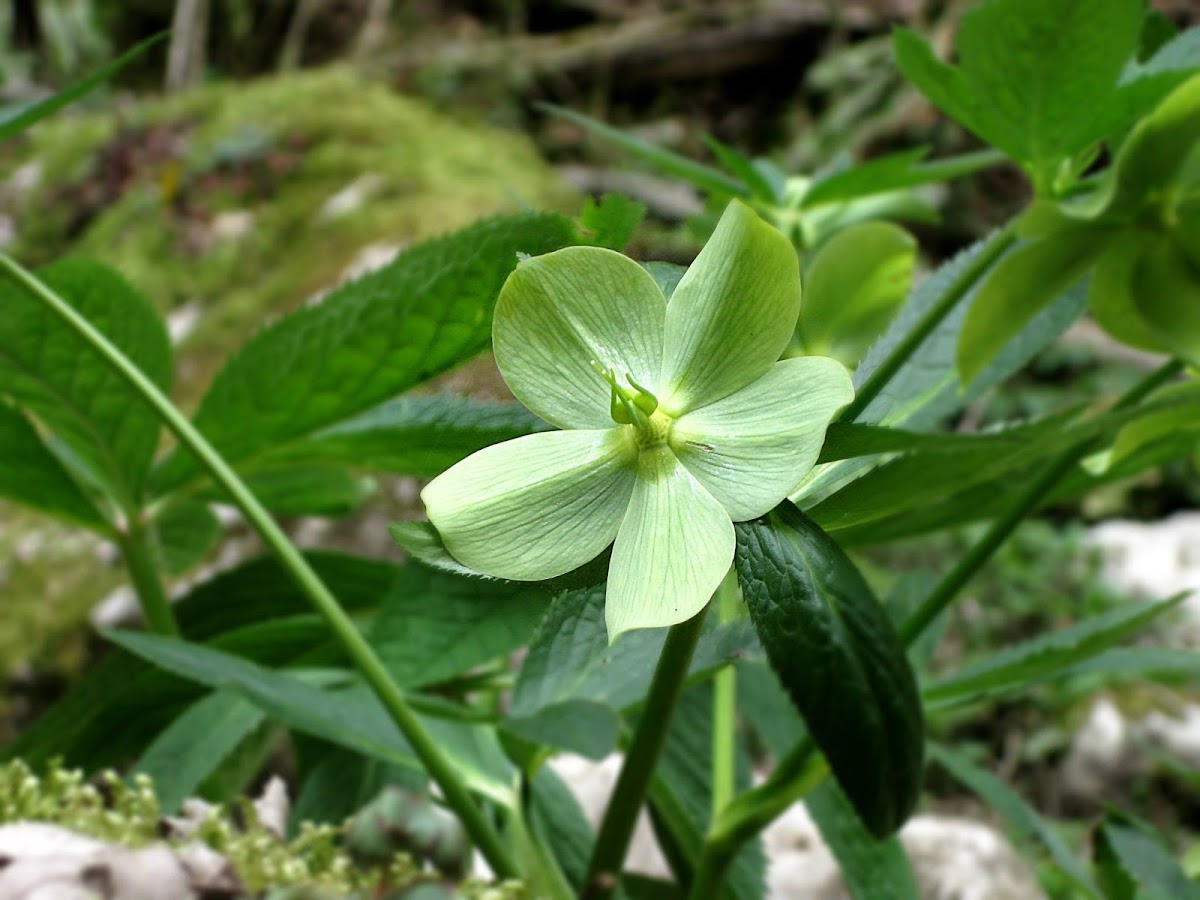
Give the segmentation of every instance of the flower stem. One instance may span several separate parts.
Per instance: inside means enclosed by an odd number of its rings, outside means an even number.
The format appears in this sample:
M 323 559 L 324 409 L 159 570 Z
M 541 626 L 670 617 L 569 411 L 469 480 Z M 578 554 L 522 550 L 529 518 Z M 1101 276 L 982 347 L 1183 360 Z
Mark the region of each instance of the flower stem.
M 716 894 L 705 893 L 705 883 L 721 884 L 736 852 L 794 802 L 820 783 L 827 774 L 827 768 L 821 766 L 814 772 L 820 758 L 810 737 L 805 736 L 782 758 L 766 781 L 735 799 L 723 813 L 715 819 L 701 852 L 690 900 L 703 900 Z M 1033 511 L 1095 444 L 1095 438 L 1075 443 L 1055 456 L 1014 499 L 1012 503 L 991 525 L 983 536 L 942 579 L 900 629 L 900 636 L 906 646 L 911 645 L 952 601 L 1026 516 Z M 1170 360 L 1132 387 L 1113 404 L 1113 410 L 1131 408 L 1183 369 L 1181 361 Z
M 671 627 L 663 647 L 637 728 L 625 754 L 625 760 L 598 832 L 584 884 L 582 900 L 608 900 L 617 887 L 638 814 L 641 810 L 677 704 L 705 618 L 703 610 L 691 619 Z
M 52 289 L 5 254 L 0 254 L 0 272 L 4 272 L 78 335 L 151 406 L 162 421 L 197 458 L 214 480 L 223 488 L 310 601 L 381 702 L 443 794 L 446 803 L 459 817 L 470 836 L 499 879 L 516 876 L 517 870 L 504 843 L 469 792 L 454 763 L 444 753 L 410 707 L 402 691 L 332 593 L 229 464 L 152 381 L 113 344 Z
M 1014 222 L 1010 223 L 985 243 L 978 254 L 949 285 L 939 299 L 934 303 L 857 390 L 854 400 L 839 414 L 837 422 L 852 423 L 857 419 L 946 317 L 966 296 L 979 280 L 1017 241 Z
M 715 820 L 734 797 L 735 789 L 736 707 L 737 672 L 733 665 L 727 665 L 715 674 L 713 682 L 712 763 L 711 794 L 711 821 Z M 716 608 L 719 623 L 724 624 L 737 619 L 738 585 L 735 571 L 731 568 L 718 590 L 716 597 Z
M 153 549 L 151 533 L 136 511 L 127 511 L 131 514 L 130 523 L 126 529 L 118 532 L 116 540 L 122 554 L 146 624 L 151 632 L 161 635 L 179 637 L 180 629 L 166 593 Z

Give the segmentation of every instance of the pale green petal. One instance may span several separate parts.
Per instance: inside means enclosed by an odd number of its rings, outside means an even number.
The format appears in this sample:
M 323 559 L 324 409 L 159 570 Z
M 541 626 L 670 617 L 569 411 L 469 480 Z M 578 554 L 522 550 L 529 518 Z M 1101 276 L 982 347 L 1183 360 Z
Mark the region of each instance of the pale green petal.
M 735 539 L 732 521 L 722 506 L 685 469 L 666 446 L 642 452 L 638 463 L 637 478 L 626 516 L 619 529 L 610 563 L 606 597 L 606 621 L 610 642 L 627 630 L 678 624 L 701 612 L 732 563 Z
M 651 275 L 630 259 L 612 251 L 594 247 L 572 247 L 521 262 L 507 280 L 498 299 L 493 326 L 493 340 L 496 362 L 511 391 L 524 405 L 548 421 L 565 428 L 606 428 L 614 424 L 610 414 L 610 387 L 592 366 L 593 359 L 606 368 L 614 368 L 622 381 L 627 374 L 651 390 L 658 379 L 662 356 L 666 301 Z
M 832 417 L 853 399 L 854 393 L 849 373 L 839 362 L 822 356 L 787 359 L 775 364 L 762 378 L 730 396 L 684 415 L 674 423 L 669 442 L 684 465 L 725 508 L 733 521 L 744 521 L 766 513 L 792 492 L 815 463 Z
M 421 493 L 430 520 L 438 530 L 448 551 L 464 565 L 495 577 L 517 580 L 540 580 L 564 574 L 595 558 L 614 539 L 629 503 L 635 477 L 636 448 L 627 431 L 615 428 L 605 430 L 550 432 L 529 435 L 488 447 L 466 458 L 433 480 Z
M 800 281 L 797 254 L 789 240 L 736 199 L 728 206 L 711 238 L 678 284 L 667 310 L 665 356 L 660 384 L 662 409 L 674 416 L 721 399 L 763 375 L 779 357 L 793 336 L 800 310 Z

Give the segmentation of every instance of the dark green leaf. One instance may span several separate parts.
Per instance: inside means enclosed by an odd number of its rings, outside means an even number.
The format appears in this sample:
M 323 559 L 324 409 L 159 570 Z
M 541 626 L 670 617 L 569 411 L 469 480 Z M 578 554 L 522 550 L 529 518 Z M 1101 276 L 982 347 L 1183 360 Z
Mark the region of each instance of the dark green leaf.
M 957 780 L 981 798 L 992 810 L 1005 818 L 1011 830 L 1023 839 L 1035 841 L 1047 850 L 1063 873 L 1088 897 L 1098 897 L 1097 889 L 1086 868 L 1053 828 L 1010 787 L 997 777 L 977 767 L 965 756 L 945 746 L 931 742 L 927 748 L 930 758 Z
M 400 568 L 395 583 L 380 601 L 380 609 L 368 632 L 368 637 L 394 678 L 403 688 L 433 684 L 461 675 L 476 666 L 513 651 L 527 642 L 550 602 L 547 592 L 536 584 L 473 580 L 415 566 Z
M 688 158 L 637 138 L 619 129 L 566 108 L 546 103 L 539 103 L 535 106 L 541 111 L 576 124 L 590 133 L 610 142 L 669 176 L 680 179 L 714 195 L 748 197 L 751 193 L 746 186 L 716 169 L 696 162 Z
M 110 79 L 123 68 L 166 37 L 167 33 L 163 32 L 139 43 L 116 59 L 79 81 L 43 100 L 32 103 L 0 110 L 0 141 L 9 138 L 79 99 Z
M 750 193 L 755 199 L 768 203 L 774 203 L 781 199 L 774 186 L 752 160 L 710 135 L 704 135 L 703 139 L 705 144 L 724 168 L 749 189 Z
M 18 411 L 0 401 L 0 446 L 3 450 L 3 463 L 0 467 L 0 496 L 73 521 L 102 532 L 109 531 L 105 521 L 56 457 L 43 442 L 30 422 Z
M 587 197 L 580 217 L 580 224 L 595 245 L 618 251 L 624 250 L 646 213 L 645 205 L 619 194 L 604 194 L 599 204 Z
M 1123 816 L 1111 814 L 1099 828 L 1095 836 L 1094 851 L 1098 874 L 1107 900 L 1197 900 L 1200 896 L 1200 887 L 1190 880 L 1170 851 L 1165 840 L 1145 826 L 1140 825 Z
M 280 452 L 283 447 L 364 412 L 483 350 L 489 342 L 494 301 L 507 275 L 515 268 L 518 252 L 540 254 L 578 242 L 571 222 L 553 214 L 522 214 L 492 218 L 402 252 L 390 264 L 333 291 L 320 305 L 299 311 L 263 330 L 226 364 L 202 400 L 194 422 L 231 464 L 245 467 L 266 451 Z M 198 473 L 196 464 L 186 452 L 177 451 L 158 474 L 157 487 L 163 491 L 179 486 Z
M 490 445 L 549 428 L 547 424 L 517 403 L 503 404 L 440 394 L 428 396 L 408 396 L 393 400 L 278 451 L 266 451 L 263 458 L 267 464 L 281 463 L 334 464 L 432 478 L 472 453 Z
M 787 501 L 765 517 L 738 525 L 735 564 L 751 616 L 768 657 L 849 799 L 872 834 L 883 837 L 899 827 L 914 807 L 920 789 L 923 745 L 923 721 L 914 677 L 894 627 L 854 565 L 828 536 Z
M 614 708 L 606 704 L 590 700 L 569 699 L 538 709 L 524 716 L 510 716 L 503 721 L 503 729 L 533 744 L 543 744 L 576 753 L 588 758 L 599 761 L 609 754 L 617 744 L 620 730 L 620 719 Z
M 247 486 L 267 509 L 280 516 L 344 516 L 354 511 L 375 492 L 376 483 L 368 477 L 358 477 L 340 465 L 299 465 L 256 466 L 243 474 Z M 204 498 L 216 502 L 225 499 L 222 490 L 215 487 L 200 493 Z
M 195 793 L 199 785 L 221 765 L 240 743 L 263 723 L 265 716 L 258 708 L 235 692 L 217 690 L 194 703 L 156 738 L 134 766 L 133 771 L 154 778 L 155 792 L 165 814 L 173 814 L 183 800 Z
M 529 783 L 529 800 L 527 813 L 535 833 L 553 854 L 566 879 L 577 891 L 582 889 L 594 840 L 594 833 L 573 793 L 551 768 L 542 765 Z
M 949 677 L 942 678 L 925 688 L 923 695 L 926 703 L 934 706 L 960 702 L 968 702 L 996 692 L 1017 690 L 1051 676 L 1090 658 L 1139 632 L 1160 615 L 1178 605 L 1186 595 L 1152 604 L 1140 604 L 1107 612 L 1064 629 L 1005 648 Z
M 898 839 L 894 836 L 881 840 L 868 833 L 851 805 L 835 781 L 827 781 L 806 796 L 804 801 L 825 842 L 837 860 L 848 892 L 854 900 L 920 900 L 920 893 L 907 856 Z
M 11 280 L 0 279 L 0 396 L 6 395 L 38 417 L 56 437 L 60 438 L 100 484 L 128 510 L 138 509 L 141 489 L 159 439 L 159 419 L 142 398 L 81 339 L 44 306 Z M 154 309 L 115 272 L 95 262 L 77 259 L 56 262 L 37 271 L 37 275 L 130 358 L 154 383 L 165 390 L 169 384 L 173 356 L 165 329 Z
M 317 761 L 309 767 L 296 798 L 290 819 L 289 831 L 296 831 L 302 822 L 326 823 L 339 827 L 388 785 L 396 784 L 416 790 L 424 790 L 427 785 L 426 779 L 410 770 L 363 756 L 340 747 L 318 743 L 325 750 Z

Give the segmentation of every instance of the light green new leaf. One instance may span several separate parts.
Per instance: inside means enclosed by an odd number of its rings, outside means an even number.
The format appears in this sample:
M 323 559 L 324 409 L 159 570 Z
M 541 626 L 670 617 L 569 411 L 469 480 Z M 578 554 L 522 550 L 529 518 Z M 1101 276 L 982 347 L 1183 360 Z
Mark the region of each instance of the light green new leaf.
M 539 580 L 564 574 L 596 557 L 616 536 L 634 490 L 636 450 L 628 434 L 613 428 L 607 430 L 550 432 L 531 435 L 487 448 L 467 458 L 430 483 L 421 493 L 430 520 L 437 529 L 450 553 L 464 565 L 497 577 L 519 580 Z
M 3 450 L 3 461 L 0 465 L 0 495 L 7 498 L 57 516 L 63 516 L 88 527 L 103 532 L 108 530 L 105 521 L 56 457 L 44 443 L 30 422 L 18 411 L 0 401 L 0 446 Z
M 744 391 L 687 413 L 675 422 L 670 436 L 672 450 L 699 482 L 725 507 L 733 521 L 743 521 L 766 513 L 795 487 L 816 462 L 830 419 L 854 397 L 849 375 L 840 363 L 822 356 L 783 360 Z
M 856 366 L 890 320 L 910 289 L 916 260 L 917 243 L 908 232 L 896 225 L 884 222 L 869 222 L 854 226 L 835 235 L 814 254 L 806 270 L 799 333 L 805 351 L 811 355 L 832 356 L 848 366 Z
M 127 509 L 136 509 L 159 437 L 159 419 L 142 398 L 81 339 L 44 306 L 11 280 L 0 279 L 0 392 L 34 414 L 58 438 L 62 440 L 96 481 Z M 173 355 L 165 329 L 155 310 L 114 271 L 96 262 L 69 258 L 39 269 L 36 275 L 119 348 L 160 388 L 168 389 Z
M 1134 273 L 1141 258 L 1154 243 L 1154 236 L 1129 230 L 1110 245 L 1109 249 L 1096 260 L 1089 280 L 1088 299 L 1090 313 L 1098 325 L 1114 338 L 1130 346 L 1154 352 L 1162 352 L 1165 346 L 1155 333 L 1151 331 L 1138 308 L 1133 290 Z
M 610 642 L 629 629 L 675 625 L 691 618 L 704 608 L 727 572 L 733 557 L 734 532 L 729 513 L 693 476 L 666 446 L 642 451 L 627 512 L 616 535 L 608 583 L 606 614 Z
M 625 256 L 603 248 L 575 247 L 523 261 L 506 281 L 496 304 L 492 343 L 497 365 L 514 395 L 528 408 L 547 421 L 564 428 L 612 428 L 609 386 L 592 364 L 613 370 L 623 383 L 627 375 L 653 389 L 662 363 L 666 301 L 653 278 L 640 266 Z
M 1086 868 L 1049 823 L 1045 820 L 1002 780 L 974 765 L 966 756 L 940 744 L 929 742 L 926 749 L 930 759 L 942 767 L 961 783 L 980 797 L 992 810 L 1005 818 L 1012 830 L 1024 839 L 1036 841 L 1046 849 L 1060 869 L 1088 897 L 1096 898 L 1101 895 Z
M 229 462 L 242 469 L 266 451 L 280 453 L 285 446 L 360 414 L 485 349 L 491 336 L 491 314 L 500 288 L 517 263 L 517 253 L 540 254 L 579 242 L 572 222 L 553 213 L 497 216 L 403 251 L 389 265 L 334 290 L 319 305 L 301 310 L 264 329 L 225 365 L 202 400 L 194 422 Z M 190 454 L 177 450 L 156 474 L 156 488 L 163 493 L 201 476 Z
M 800 308 L 799 262 L 791 242 L 736 199 L 726 208 L 712 236 L 677 285 L 666 313 L 666 346 L 661 377 L 659 402 L 668 414 L 677 415 L 721 399 L 766 374 L 792 339 Z
M 974 120 L 973 108 L 975 101 L 971 87 L 961 70 L 938 59 L 929 43 L 907 28 L 897 28 L 893 34 L 893 48 L 897 64 L 904 76 L 938 107 L 965 128 L 981 135 L 984 129 Z M 1001 141 L 990 141 L 998 146 L 1003 146 Z M 1012 155 L 1012 149 L 1001 147 Z
M 194 703 L 168 726 L 146 749 L 133 768 L 133 772 L 150 776 L 154 781 L 155 792 L 164 814 L 174 814 L 183 800 L 195 794 L 198 787 L 234 752 L 241 742 L 262 725 L 266 717 L 256 706 L 234 691 L 217 690 Z
M 1060 231 L 1019 246 L 1002 259 L 991 271 L 975 295 L 962 328 L 957 351 L 957 367 L 962 381 L 967 384 L 984 369 L 1032 318 L 1083 277 L 1093 262 L 1109 245 L 1113 233 L 1106 229 L 1081 227 Z
M 1132 274 L 1131 289 L 1136 307 L 1148 329 L 1159 339 L 1159 344 L 1193 365 L 1200 365 L 1200 271 L 1176 246 L 1164 241 L 1148 249 L 1139 257 Z

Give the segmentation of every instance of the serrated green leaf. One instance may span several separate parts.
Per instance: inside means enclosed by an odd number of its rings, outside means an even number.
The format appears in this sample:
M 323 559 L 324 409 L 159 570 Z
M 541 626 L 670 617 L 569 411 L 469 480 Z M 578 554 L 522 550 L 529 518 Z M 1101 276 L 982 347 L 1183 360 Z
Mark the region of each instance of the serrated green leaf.
M 5 403 L 0 402 L 0 445 L 3 449 L 3 463 L 0 467 L 0 496 L 75 522 L 103 533 L 108 532 L 108 525 L 57 458 L 46 445 L 26 417 Z
M 182 499 L 172 501 L 155 511 L 151 520 L 164 570 L 172 574 L 181 573 L 201 561 L 218 543 L 222 534 L 220 522 L 206 503 Z
M 720 197 L 734 196 L 747 197 L 751 194 L 746 186 L 717 169 L 698 163 L 693 160 L 640 139 L 612 126 L 569 109 L 546 103 L 538 103 L 534 106 L 543 112 L 576 124 L 590 133 L 610 142 L 669 176 L 680 179 Z
M 617 251 L 624 250 L 646 213 L 645 205 L 620 194 L 610 193 L 603 195 L 598 205 L 592 198 L 586 198 L 580 217 L 580 224 L 594 245 Z
M 970 383 L 1034 317 L 1080 280 L 1114 237 L 1111 231 L 1097 228 L 1077 227 L 1056 232 L 1040 239 L 1017 246 L 991 270 L 974 295 L 959 338 L 957 361 L 959 376 L 964 383 Z
M 835 781 L 829 780 L 805 796 L 804 801 L 825 842 L 837 860 L 850 897 L 854 900 L 920 900 L 920 894 L 908 857 L 898 839 L 894 836 L 881 840 L 870 835 L 863 826 L 852 806 Z
M 142 487 L 159 439 L 159 419 L 141 396 L 55 315 L 13 281 L 0 278 L 0 393 L 35 415 L 84 464 L 91 476 L 129 512 L 139 508 Z M 152 307 L 114 271 L 92 261 L 70 258 L 39 269 L 37 275 L 130 358 L 158 386 L 166 391 L 170 380 L 172 353 L 164 326 Z
M 803 299 L 798 332 L 806 352 L 811 355 L 830 356 L 851 367 L 855 366 L 884 329 L 910 290 L 916 260 L 917 242 L 903 228 L 887 222 L 868 222 L 853 226 L 835 235 L 820 247 L 810 260 L 805 274 Z
M 950 676 L 942 678 L 925 687 L 922 693 L 927 706 L 940 706 L 983 699 L 996 693 L 1017 690 L 1050 677 L 1090 658 L 1139 632 L 1156 618 L 1179 604 L 1186 594 L 1153 604 L 1140 604 L 1095 616 L 1067 628 L 1008 647 Z
M 320 305 L 296 312 L 262 331 L 225 365 L 202 400 L 194 422 L 230 463 L 244 468 L 267 450 L 274 452 L 372 408 L 486 348 L 490 337 L 492 309 L 501 286 L 517 262 L 517 253 L 539 254 L 578 242 L 572 223 L 552 213 L 498 216 L 401 252 L 392 263 L 333 291 Z M 198 475 L 197 465 L 186 452 L 177 451 L 156 474 L 158 491 L 177 488 Z
M 400 687 L 415 687 L 432 684 L 459 676 L 476 666 L 513 651 L 527 642 L 550 602 L 548 594 L 540 585 L 478 581 L 414 566 L 401 567 L 389 592 L 381 598 L 378 612 L 366 635 Z
M 915 679 L 894 627 L 861 575 L 837 544 L 787 501 L 765 517 L 737 525 L 738 551 L 734 560 L 747 606 L 767 656 L 867 829 L 878 837 L 898 829 L 914 806 L 920 790 L 924 732 Z
M 0 141 L 7 139 L 74 102 L 109 80 L 128 64 L 167 37 L 167 32 L 162 32 L 139 43 L 116 59 L 77 82 L 43 100 L 0 109 Z
M 133 772 L 150 776 L 154 780 L 155 792 L 164 814 L 173 814 L 184 799 L 193 795 L 201 783 L 219 767 L 241 742 L 264 722 L 265 716 L 258 708 L 235 692 L 218 690 L 197 701 L 167 727 L 144 752 L 133 768 Z
M 1094 848 L 1098 873 L 1107 900 L 1197 900 L 1200 896 L 1200 886 L 1189 880 L 1179 863 L 1168 849 L 1164 839 L 1124 817 L 1110 815 L 1096 832 Z
M 980 797 L 992 810 L 1005 818 L 1010 829 L 1026 841 L 1035 841 L 1047 850 L 1061 871 L 1087 896 L 1095 898 L 1099 896 L 1096 886 L 1086 868 L 1053 828 L 1010 787 L 998 778 L 974 765 L 967 757 L 943 745 L 931 742 L 926 746 L 929 757 L 965 786 Z
M 1116 91 L 1105 105 L 1102 128 L 1104 134 L 1121 135 L 1139 118 L 1147 113 L 1166 96 L 1200 68 L 1200 26 L 1194 26 L 1170 38 L 1156 48 L 1150 58 L 1141 63 L 1132 63 L 1126 67 Z M 1157 13 L 1151 12 L 1146 19 L 1154 17 Z M 1143 25 L 1143 40 L 1147 31 Z

